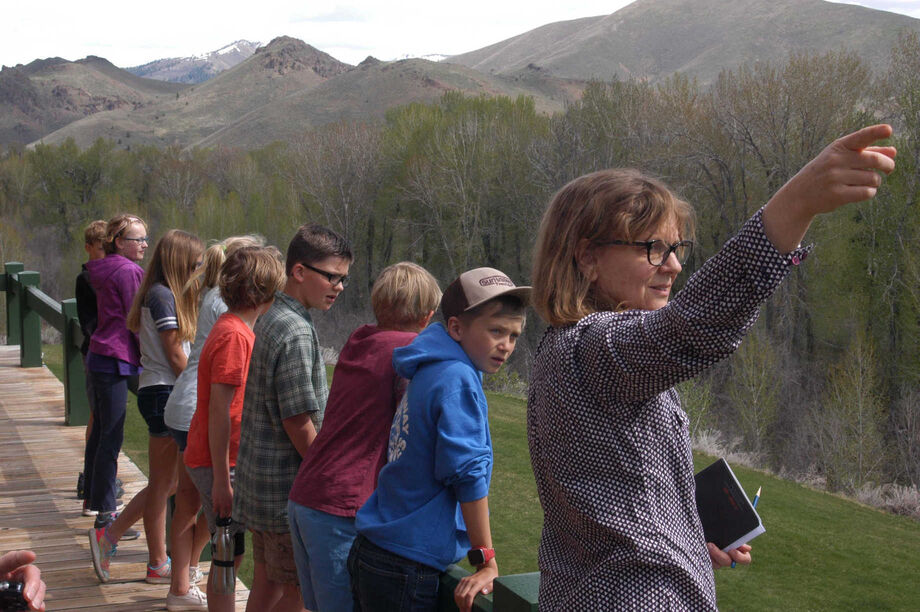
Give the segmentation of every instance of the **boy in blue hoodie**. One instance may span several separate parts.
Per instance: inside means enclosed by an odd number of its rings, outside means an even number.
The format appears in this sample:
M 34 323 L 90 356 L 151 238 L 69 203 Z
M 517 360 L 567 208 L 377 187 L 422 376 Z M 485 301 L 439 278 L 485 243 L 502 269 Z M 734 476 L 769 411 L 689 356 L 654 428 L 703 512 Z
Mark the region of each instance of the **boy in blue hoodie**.
M 439 577 L 448 565 L 467 555 L 478 571 L 459 582 L 454 598 L 461 610 L 469 610 L 477 593 L 488 593 L 498 572 L 490 532 L 487 496 L 492 472 L 492 450 L 488 422 L 488 408 L 482 385 L 482 372 L 495 373 L 511 354 L 523 328 L 530 287 L 517 287 L 503 272 L 490 268 L 479 268 L 461 274 L 445 291 L 440 305 L 444 321 L 426 328 L 410 345 L 393 350 L 393 364 L 398 374 L 411 381 L 393 419 L 388 447 L 388 461 L 379 474 L 377 488 L 357 514 L 355 523 L 358 534 L 348 561 L 356 610 L 432 610 L 436 608 Z

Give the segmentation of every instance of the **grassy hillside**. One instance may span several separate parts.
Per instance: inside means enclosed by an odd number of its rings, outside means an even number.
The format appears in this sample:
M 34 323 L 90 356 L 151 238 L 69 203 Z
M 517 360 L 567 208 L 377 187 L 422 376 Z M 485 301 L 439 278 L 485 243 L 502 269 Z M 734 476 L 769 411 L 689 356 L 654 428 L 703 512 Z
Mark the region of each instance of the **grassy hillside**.
M 409 59 L 393 62 L 368 62 L 313 87 L 296 92 L 258 107 L 232 123 L 191 144 L 198 147 L 223 146 L 253 147 L 266 145 L 274 141 L 296 139 L 303 130 L 342 120 L 364 121 L 382 118 L 388 109 L 413 102 L 435 102 L 449 89 L 472 95 L 534 96 L 538 111 L 546 113 L 562 111 L 566 102 L 574 100 L 580 95 L 583 84 L 557 79 L 548 75 L 536 77 L 528 74 L 495 76 L 481 73 L 462 66 L 419 59 Z
M 920 30 L 920 20 L 892 13 L 819 0 L 776 0 L 770 3 L 754 0 L 638 0 L 610 15 L 549 24 L 479 50 L 452 57 L 448 60 L 485 72 L 501 73 L 520 69 L 530 64 L 538 66 L 557 76 L 584 79 L 634 76 L 657 81 L 677 71 L 698 77 L 702 83 L 709 83 L 723 68 L 732 68 L 749 61 L 784 61 L 791 51 L 825 51 L 845 49 L 856 52 L 874 67 L 884 67 L 889 51 L 901 28 Z
M 915 610 L 920 599 L 920 583 L 916 580 L 920 553 L 920 523 L 909 518 L 890 515 L 854 502 L 739 466 L 732 467 L 750 497 L 758 487 L 764 488 L 758 510 L 768 531 L 753 541 L 753 565 L 715 572 L 720 610 Z M 525 403 L 521 399 L 489 393 L 491 429 L 495 458 L 490 500 L 492 528 L 502 574 L 536 571 L 542 515 L 529 462 L 525 429 Z M 129 403 L 124 450 L 146 471 L 146 428 L 131 399 Z M 45 346 L 45 361 L 60 378 L 60 346 Z M 697 470 L 708 465 L 714 458 L 697 454 L 695 461 Z M 251 567 L 247 562 L 241 575 L 251 585 Z
M 183 87 L 183 92 L 161 99 L 157 103 L 131 108 L 120 108 L 92 115 L 44 136 L 43 141 L 48 144 L 59 143 L 72 136 L 80 147 L 87 147 L 99 137 L 110 138 L 123 146 L 156 145 L 189 145 L 232 123 L 247 112 L 294 92 L 308 90 L 351 68 L 297 39 L 279 37 L 260 49 L 250 58 L 202 84 L 189 87 L 155 81 L 173 87 Z
M 86 116 L 102 112 L 141 108 L 176 96 L 186 86 L 143 79 L 116 67 L 106 60 L 91 56 L 73 63 L 59 58 L 35 61 L 25 66 L 5 67 L 0 72 L 0 144 L 15 142 L 25 144 Z
M 505 75 L 487 75 L 463 66 L 413 59 L 394 62 L 365 62 L 357 67 L 347 66 L 296 39 L 282 38 L 274 41 L 244 62 L 208 81 L 152 105 L 95 114 L 70 124 L 44 137 L 45 144 L 58 143 L 72 136 L 80 147 L 87 147 L 99 137 L 109 138 L 123 146 L 154 145 L 260 147 L 275 141 L 296 139 L 304 130 L 341 120 L 372 120 L 382 118 L 389 108 L 414 102 L 434 102 L 447 90 L 457 90 L 472 95 L 533 95 L 539 111 L 547 113 L 559 111 L 580 95 L 584 83 L 554 77 L 537 70 L 523 70 Z

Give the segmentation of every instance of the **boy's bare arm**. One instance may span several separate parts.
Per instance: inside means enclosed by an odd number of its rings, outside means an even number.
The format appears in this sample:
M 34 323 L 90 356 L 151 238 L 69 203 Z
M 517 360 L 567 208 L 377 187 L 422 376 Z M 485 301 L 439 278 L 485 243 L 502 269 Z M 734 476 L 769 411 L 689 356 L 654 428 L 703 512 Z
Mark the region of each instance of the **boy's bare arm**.
M 286 433 L 302 458 L 312 442 L 316 438 L 317 433 L 310 417 L 310 413 L 303 413 L 282 420 L 282 424 Z
M 493 558 L 472 575 L 462 578 L 455 590 L 455 602 L 462 612 L 470 612 L 473 601 L 478 593 L 486 594 L 492 591 L 494 577 L 498 576 L 497 560 Z M 470 543 L 473 548 L 479 547 L 492 548 L 492 542 L 489 518 L 488 501 L 487 496 L 471 502 L 464 502 L 460 504 Z
M 212 494 L 213 508 L 216 514 L 221 517 L 231 517 L 232 505 L 232 490 L 229 473 L 229 450 L 231 430 L 230 407 L 237 387 L 221 383 L 212 383 L 210 387 L 210 395 L 208 409 L 208 436 L 213 475 Z

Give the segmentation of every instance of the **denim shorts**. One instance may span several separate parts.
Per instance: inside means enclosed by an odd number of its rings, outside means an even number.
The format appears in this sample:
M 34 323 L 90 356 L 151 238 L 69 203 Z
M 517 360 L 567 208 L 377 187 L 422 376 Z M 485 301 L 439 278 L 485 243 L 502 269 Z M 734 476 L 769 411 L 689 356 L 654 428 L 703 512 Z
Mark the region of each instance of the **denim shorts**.
M 439 582 L 441 573 L 438 569 L 408 559 L 377 546 L 362 535 L 358 535 L 349 554 L 348 564 L 355 607 L 363 612 L 379 610 L 398 610 L 408 612 L 434 611 L 437 607 Z
M 165 407 L 173 385 L 154 385 L 139 389 L 137 393 L 137 403 L 139 411 L 146 423 L 150 437 L 169 437 L 169 431 L 164 420 Z
M 288 500 L 288 516 L 291 529 L 291 536 L 304 607 L 309 610 L 330 610 L 349 612 L 354 608 L 347 563 L 348 556 L 357 533 L 354 518 L 337 516 L 310 508 Z

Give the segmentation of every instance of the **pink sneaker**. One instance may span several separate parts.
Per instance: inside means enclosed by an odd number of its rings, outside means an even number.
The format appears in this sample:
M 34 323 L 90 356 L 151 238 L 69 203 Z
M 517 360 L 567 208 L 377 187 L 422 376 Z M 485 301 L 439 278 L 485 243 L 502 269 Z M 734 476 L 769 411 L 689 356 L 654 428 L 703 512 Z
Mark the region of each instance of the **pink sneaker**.
M 88 532 L 89 541 L 93 565 L 96 574 L 100 581 L 104 583 L 108 581 L 110 577 L 109 570 L 111 560 L 116 554 L 117 546 L 109 540 L 105 534 L 106 527 L 100 528 L 91 528 Z
M 171 581 L 171 561 L 168 557 L 164 563 L 157 567 L 153 567 L 148 564 L 147 567 L 147 574 L 145 580 L 147 583 L 156 584 L 169 584 Z

